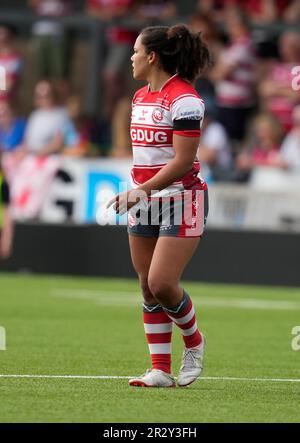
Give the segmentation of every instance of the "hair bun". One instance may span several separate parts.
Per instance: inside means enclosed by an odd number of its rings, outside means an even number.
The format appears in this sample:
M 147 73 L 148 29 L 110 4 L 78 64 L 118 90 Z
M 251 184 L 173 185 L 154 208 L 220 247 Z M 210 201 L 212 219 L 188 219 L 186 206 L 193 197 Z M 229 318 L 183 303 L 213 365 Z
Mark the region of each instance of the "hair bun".
M 178 39 L 182 39 L 190 34 L 190 32 L 186 25 L 184 24 L 176 24 L 178 25 L 171 26 L 168 30 L 167 35 L 168 39 L 173 39 L 171 38 Z

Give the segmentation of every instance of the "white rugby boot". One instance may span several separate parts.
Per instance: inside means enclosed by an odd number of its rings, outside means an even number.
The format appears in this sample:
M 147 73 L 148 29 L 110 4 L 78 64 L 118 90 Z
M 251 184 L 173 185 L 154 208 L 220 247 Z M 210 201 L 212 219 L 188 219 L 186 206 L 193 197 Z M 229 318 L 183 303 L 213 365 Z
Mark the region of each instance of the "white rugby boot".
M 202 341 L 199 347 L 195 348 L 185 348 L 183 353 L 182 362 L 179 373 L 177 378 L 177 382 L 178 386 L 182 387 L 187 386 L 192 383 L 200 376 L 203 369 L 204 352 L 205 344 L 205 339 L 202 334 Z
M 129 385 L 136 387 L 157 387 L 168 388 L 176 386 L 174 378 L 169 374 L 161 370 L 155 369 L 148 369 L 145 374 L 139 377 L 135 378 L 129 380 Z

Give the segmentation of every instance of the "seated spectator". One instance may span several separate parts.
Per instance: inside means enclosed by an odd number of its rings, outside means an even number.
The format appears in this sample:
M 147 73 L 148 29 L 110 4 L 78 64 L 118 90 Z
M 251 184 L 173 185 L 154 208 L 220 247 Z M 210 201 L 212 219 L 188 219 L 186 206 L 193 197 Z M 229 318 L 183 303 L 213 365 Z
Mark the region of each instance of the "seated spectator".
M 25 130 L 23 127 L 22 142 L 13 149 L 7 150 L 3 155 L 3 167 L 8 181 L 12 184 L 19 172 L 23 160 L 30 156 L 45 158 L 62 152 L 64 148 L 76 144 L 78 140 L 77 133 L 72 122 L 68 116 L 66 109 L 56 104 L 56 94 L 52 84 L 47 81 L 41 81 L 36 85 L 35 92 L 35 102 L 36 108 L 29 117 Z
M 14 46 L 14 40 L 13 36 L 14 32 L 13 28 L 9 27 L 5 25 L 0 25 L 0 66 L 5 69 L 6 90 L 0 90 L 0 101 L 12 102 L 12 101 L 16 100 L 17 93 L 22 70 L 23 61 L 21 56 Z
M 226 16 L 226 31 L 230 40 L 229 46 L 221 52 L 211 73 L 210 77 L 215 83 L 217 106 L 218 104 L 218 119 L 225 128 L 230 138 L 234 140 L 241 141 L 245 135 L 247 121 L 255 103 L 255 67 L 256 59 L 249 32 L 249 25 L 246 17 L 239 9 L 231 9 Z
M 23 151 L 38 156 L 47 156 L 59 153 L 63 150 L 64 146 L 75 143 L 77 139 L 77 134 L 65 108 L 58 106 L 54 88 L 48 81 L 41 81 L 36 85 L 35 92 L 35 100 L 36 110 L 32 112 L 28 120 L 24 141 Z
M 227 180 L 230 175 L 231 177 L 232 159 L 231 150 L 227 134 L 223 126 L 215 120 L 213 113 L 209 108 L 206 108 L 205 117 L 202 127 L 202 133 L 198 152 L 198 156 L 200 163 L 203 163 L 209 167 L 210 175 L 213 180 Z
M 11 107 L 8 103 L 4 102 L 0 102 L 0 150 L 7 152 L 11 152 L 18 148 L 22 144 L 26 125 L 25 119 L 20 117 L 15 117 Z
M 69 144 L 77 143 L 77 135 L 72 122 L 68 116 L 66 109 L 58 106 L 54 88 L 48 81 L 41 81 L 36 85 L 35 92 L 35 102 L 36 108 L 29 117 L 22 147 L 11 154 L 10 162 L 6 161 L 6 167 L 7 177 L 11 186 L 12 205 L 14 217 L 18 219 L 34 219 L 38 218 L 49 189 L 55 175 L 58 171 L 61 163 L 61 156 L 56 154 L 63 153 L 63 148 Z
M 248 141 L 244 152 L 242 152 L 237 156 L 236 163 L 238 170 L 249 171 L 256 166 L 277 167 L 279 166 L 279 149 L 282 137 L 282 129 L 280 123 L 271 114 L 260 114 L 254 118 L 253 122 L 250 128 L 251 137 Z
M 300 104 L 293 109 L 292 117 L 293 125 L 291 131 L 286 136 L 281 146 L 280 151 L 280 159 L 281 161 L 280 166 L 287 169 L 292 170 L 296 170 L 300 172 Z
M 293 108 L 300 100 L 299 91 L 294 91 L 292 87 L 292 76 L 291 71 L 294 66 L 300 65 L 300 36 L 297 32 L 286 31 L 281 36 L 279 42 L 279 51 L 281 59 L 273 62 L 268 66 L 267 71 L 259 85 L 259 92 L 261 103 L 261 107 L 268 112 L 272 113 L 280 122 L 286 132 L 290 130 L 292 125 L 292 121 L 291 117 Z

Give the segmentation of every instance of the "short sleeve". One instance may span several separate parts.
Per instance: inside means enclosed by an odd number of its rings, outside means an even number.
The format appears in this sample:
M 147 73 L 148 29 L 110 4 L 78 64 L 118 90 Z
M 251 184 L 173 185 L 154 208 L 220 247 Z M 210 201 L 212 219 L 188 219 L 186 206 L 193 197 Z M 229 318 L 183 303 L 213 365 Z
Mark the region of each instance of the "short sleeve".
M 173 124 L 173 133 L 179 135 L 189 137 L 199 137 L 201 133 L 201 127 L 204 115 L 204 102 L 199 98 L 195 96 L 191 95 L 185 95 L 174 100 L 171 107 L 171 113 Z

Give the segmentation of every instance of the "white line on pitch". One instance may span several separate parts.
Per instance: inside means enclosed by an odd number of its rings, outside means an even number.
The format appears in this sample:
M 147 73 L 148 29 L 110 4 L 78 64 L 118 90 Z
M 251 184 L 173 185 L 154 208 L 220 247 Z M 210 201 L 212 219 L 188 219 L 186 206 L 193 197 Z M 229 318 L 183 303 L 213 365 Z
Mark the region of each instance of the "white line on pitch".
M 137 305 L 141 303 L 140 301 L 141 297 L 139 293 L 135 292 L 94 290 L 84 289 L 57 288 L 50 290 L 50 295 L 56 297 L 68 299 L 73 299 L 91 301 L 101 305 L 111 306 L 115 305 L 122 306 Z M 230 308 L 262 310 L 300 310 L 300 302 L 287 300 L 278 300 L 231 298 L 211 297 L 199 296 L 193 296 L 194 304 L 204 306 L 220 308 Z
M 127 379 L 134 378 L 134 376 L 112 376 L 90 375 L 45 375 L 13 374 L 0 374 L 0 378 L 31 378 L 54 379 L 97 379 L 102 380 L 123 379 Z M 270 378 L 264 378 L 226 377 L 211 377 L 201 377 L 200 380 L 225 381 L 239 381 L 272 382 L 294 382 L 299 383 L 300 379 Z

